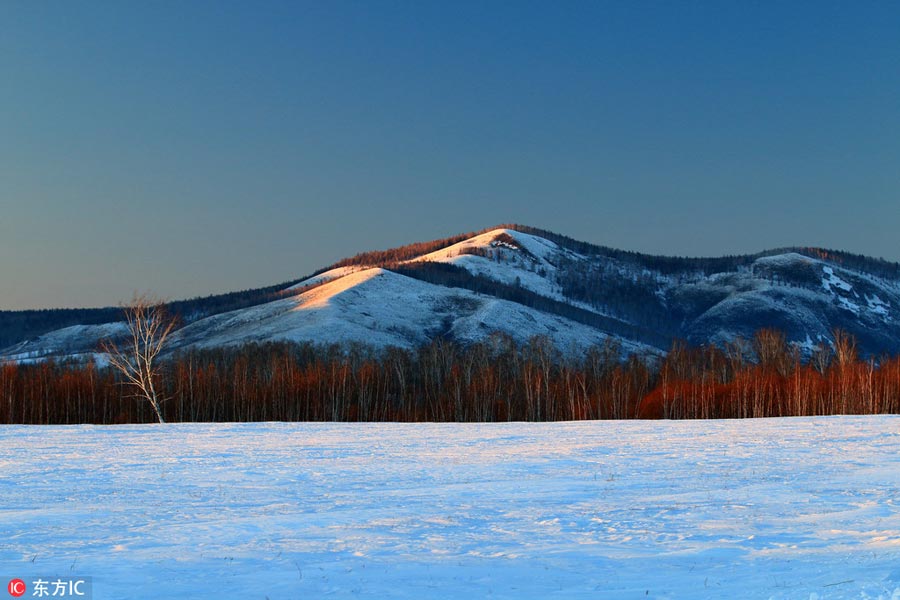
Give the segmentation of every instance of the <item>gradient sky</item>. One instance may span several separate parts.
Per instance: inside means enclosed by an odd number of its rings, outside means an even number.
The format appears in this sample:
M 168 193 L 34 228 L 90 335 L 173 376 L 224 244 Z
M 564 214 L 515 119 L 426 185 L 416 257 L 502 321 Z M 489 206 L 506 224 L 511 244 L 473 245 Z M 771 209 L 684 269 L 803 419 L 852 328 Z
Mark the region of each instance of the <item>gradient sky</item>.
M 689 255 L 740 253 L 787 245 L 820 245 L 900 261 L 900 2 L 418 2 L 45 2 L 5 0 L 0 12 L 0 309 L 112 305 L 143 289 L 174 299 L 266 285 L 297 277 L 356 252 L 445 236 L 504 222 L 526 223 L 604 245 L 655 253 Z

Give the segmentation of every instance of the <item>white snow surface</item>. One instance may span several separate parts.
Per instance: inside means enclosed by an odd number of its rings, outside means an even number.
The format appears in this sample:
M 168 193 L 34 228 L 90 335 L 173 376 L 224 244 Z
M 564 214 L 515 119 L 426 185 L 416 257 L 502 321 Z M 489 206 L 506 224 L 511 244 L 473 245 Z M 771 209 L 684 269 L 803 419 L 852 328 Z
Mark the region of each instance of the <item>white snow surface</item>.
M 358 340 L 377 347 L 416 347 L 429 341 L 428 335 L 451 334 L 454 339 L 470 342 L 484 339 L 491 332 L 504 331 L 521 343 L 536 335 L 550 336 L 564 353 L 603 343 L 607 336 L 595 328 L 533 309 L 520 304 L 474 293 L 467 290 L 433 285 L 380 268 L 370 268 L 352 272 L 291 298 L 209 317 L 191 324 L 172 335 L 172 347 L 209 347 L 278 340 L 311 341 L 319 343 L 345 343 L 349 340 Z M 630 352 L 643 349 L 641 345 L 624 343 L 623 349 Z M 450 331 L 442 330 L 450 324 Z
M 190 424 L 110 426 L 3 426 L 0 431 L 0 571 L 9 577 L 92 576 L 95 599 L 217 598 L 509 598 L 574 598 L 597 599 L 649 598 L 900 599 L 900 418 L 879 416 L 683 422 L 590 422 L 539 424 Z
M 831 287 L 835 287 L 845 292 L 849 292 L 852 291 L 852 285 L 848 283 L 836 275 L 832 267 L 824 265 L 823 270 L 824 275 L 822 279 L 822 285 L 825 290 L 833 293 Z

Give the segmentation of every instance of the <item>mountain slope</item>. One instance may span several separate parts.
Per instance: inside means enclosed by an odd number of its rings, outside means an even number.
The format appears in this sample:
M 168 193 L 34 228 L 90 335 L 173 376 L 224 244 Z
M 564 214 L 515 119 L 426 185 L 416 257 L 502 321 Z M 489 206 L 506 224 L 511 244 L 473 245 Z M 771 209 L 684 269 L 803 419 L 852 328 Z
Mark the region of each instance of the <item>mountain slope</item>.
M 494 332 L 504 332 L 520 343 L 535 335 L 548 335 L 562 348 L 580 348 L 604 342 L 606 335 L 594 328 L 513 302 L 462 289 L 429 284 L 382 268 L 368 268 L 349 273 L 287 299 L 203 319 L 179 330 L 172 341 L 174 347 L 206 347 L 278 340 L 311 341 L 330 343 L 358 341 L 377 346 L 412 347 L 427 343 L 436 337 L 451 338 L 465 343 L 480 340 Z
M 631 351 L 665 351 L 676 337 L 697 344 L 723 344 L 767 326 L 781 329 L 804 353 L 829 342 L 836 327 L 856 335 L 863 354 L 900 353 L 900 265 L 845 253 L 808 248 L 783 249 L 746 256 L 696 259 L 652 256 L 595 246 L 529 227 L 510 226 L 385 251 L 363 254 L 341 262 L 307 279 L 256 295 L 257 303 L 213 314 L 194 313 L 172 339 L 175 350 L 278 340 L 336 343 L 362 342 L 379 347 L 393 346 L 412 347 L 439 337 L 470 343 L 502 331 L 521 343 L 536 335 L 545 335 L 563 351 L 576 351 L 613 337 Z M 94 351 L 100 338 L 109 334 L 110 326 L 68 327 L 9 347 L 0 354 L 18 360 L 56 354 L 69 355 Z

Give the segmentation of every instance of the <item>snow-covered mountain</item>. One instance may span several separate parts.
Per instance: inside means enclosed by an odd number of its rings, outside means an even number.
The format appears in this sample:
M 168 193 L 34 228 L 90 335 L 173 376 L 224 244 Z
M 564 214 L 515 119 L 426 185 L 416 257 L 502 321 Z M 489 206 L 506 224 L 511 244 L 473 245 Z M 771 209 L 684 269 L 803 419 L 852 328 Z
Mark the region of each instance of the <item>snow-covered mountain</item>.
M 187 322 L 172 338 L 173 350 L 284 340 L 414 347 L 440 336 L 468 344 L 502 331 L 521 343 L 536 335 L 548 336 L 562 351 L 576 352 L 612 337 L 628 351 L 666 351 L 673 339 L 682 338 L 694 344 L 725 343 L 739 336 L 747 338 L 762 327 L 776 327 L 805 351 L 829 342 L 836 327 L 855 335 L 864 354 L 900 352 L 900 265 L 845 253 L 806 248 L 771 251 L 748 256 L 701 259 L 657 257 L 599 247 L 528 227 L 510 226 L 465 236 L 360 255 L 279 290 L 277 294 L 260 295 L 256 304 L 222 312 L 181 302 L 178 306 Z M 0 356 L 16 360 L 96 352 L 98 341 L 121 330 L 114 322 L 68 326 L 20 341 L 0 352 Z

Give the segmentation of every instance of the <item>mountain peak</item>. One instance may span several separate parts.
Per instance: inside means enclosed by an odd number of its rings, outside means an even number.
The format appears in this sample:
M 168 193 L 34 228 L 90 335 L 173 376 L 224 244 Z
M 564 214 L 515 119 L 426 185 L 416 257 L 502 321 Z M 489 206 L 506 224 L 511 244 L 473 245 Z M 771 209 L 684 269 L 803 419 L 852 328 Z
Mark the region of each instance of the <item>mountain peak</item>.
M 594 245 L 522 225 L 503 225 L 472 233 L 355 255 L 309 277 L 257 294 L 254 290 L 218 304 L 208 299 L 172 304 L 185 318 L 186 324 L 172 339 L 178 349 L 283 340 L 413 347 L 440 337 L 470 344 L 499 331 L 522 343 L 535 335 L 545 336 L 563 352 L 578 352 L 612 338 L 628 351 L 664 352 L 677 337 L 695 344 L 726 343 L 765 327 L 779 329 L 805 353 L 818 344 L 829 344 L 835 327 L 856 335 L 865 354 L 900 351 L 900 265 L 841 252 L 812 248 L 786 248 L 749 255 L 712 258 L 684 258 L 655 256 Z M 110 328 L 91 326 L 47 330 L 35 338 L 20 340 L 2 353 L 9 357 L 65 356 L 94 351 L 100 335 Z

